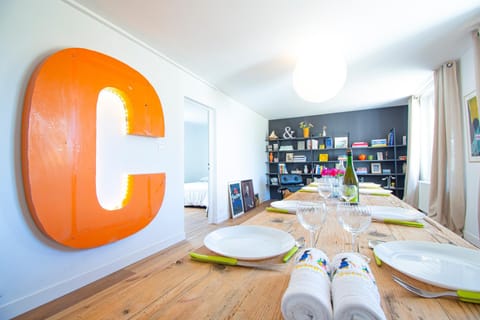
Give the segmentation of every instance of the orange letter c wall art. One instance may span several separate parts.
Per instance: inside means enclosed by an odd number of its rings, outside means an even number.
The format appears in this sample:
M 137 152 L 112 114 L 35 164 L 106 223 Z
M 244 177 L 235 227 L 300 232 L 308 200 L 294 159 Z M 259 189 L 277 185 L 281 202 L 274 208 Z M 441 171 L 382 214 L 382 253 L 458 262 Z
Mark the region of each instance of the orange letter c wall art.
M 52 239 L 66 246 L 77 248 L 92 248 L 122 239 L 140 230 L 150 223 L 160 209 L 165 191 L 165 173 L 130 175 L 128 179 L 127 194 L 120 209 L 108 210 L 99 205 L 96 190 L 96 110 L 99 93 L 105 88 L 112 88 L 121 97 L 126 110 L 127 134 L 154 137 L 164 137 L 164 120 L 162 106 L 154 88 L 140 73 L 116 59 L 94 51 L 78 48 L 71 48 L 59 51 L 46 58 L 37 68 L 31 76 L 25 96 L 22 124 L 22 171 L 26 198 L 30 212 L 38 228 Z

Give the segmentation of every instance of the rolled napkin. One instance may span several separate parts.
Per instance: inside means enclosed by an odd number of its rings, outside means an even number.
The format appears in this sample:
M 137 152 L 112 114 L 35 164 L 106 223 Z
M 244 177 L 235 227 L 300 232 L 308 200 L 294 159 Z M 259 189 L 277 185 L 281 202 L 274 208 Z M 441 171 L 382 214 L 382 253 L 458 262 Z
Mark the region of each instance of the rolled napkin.
M 380 304 L 380 296 L 375 281 L 374 277 L 366 261 L 360 256 L 354 253 L 342 253 L 335 256 L 331 265 L 332 279 L 332 295 L 334 315 L 335 320 L 351 319 L 380 320 L 386 319 L 385 315 Z
M 318 249 L 308 248 L 298 254 L 296 260 L 288 286 L 282 298 L 281 307 L 283 317 L 288 320 L 295 319 L 319 319 L 332 320 L 332 310 L 330 290 L 329 264 L 328 258 L 324 252 Z

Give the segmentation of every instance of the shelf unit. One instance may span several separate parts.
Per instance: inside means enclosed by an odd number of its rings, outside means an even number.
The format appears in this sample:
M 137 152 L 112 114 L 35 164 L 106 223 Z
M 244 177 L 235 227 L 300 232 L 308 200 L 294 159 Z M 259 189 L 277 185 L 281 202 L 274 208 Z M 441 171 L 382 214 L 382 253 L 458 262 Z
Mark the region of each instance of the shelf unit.
M 325 145 L 326 139 L 334 139 L 331 137 L 325 137 L 300 138 L 267 140 L 267 146 L 266 150 L 267 156 L 266 166 L 267 184 L 270 189 L 270 194 L 272 199 L 277 199 L 281 198 L 281 193 L 277 191 L 283 186 L 280 183 L 280 175 L 285 173 L 292 174 L 298 174 L 302 176 L 302 183 L 306 185 L 315 178 L 321 178 L 321 169 L 324 167 L 333 168 L 339 162 L 338 156 L 346 156 L 346 148 L 339 148 L 309 149 L 309 140 L 317 140 L 319 146 Z M 353 147 L 352 149 L 354 160 L 354 164 L 358 177 L 361 182 L 372 182 L 381 184 L 383 188 L 393 190 L 393 194 L 401 198 L 403 195 L 407 149 L 407 145 L 398 145 L 394 144 L 385 146 L 375 147 L 370 146 L 366 147 Z M 320 161 L 319 154 L 328 154 L 328 161 Z M 295 155 L 304 156 L 304 160 L 296 161 L 287 161 L 297 159 Z M 366 159 L 360 161 L 358 157 L 361 154 L 365 155 Z M 380 170 L 379 173 L 372 173 L 372 164 L 375 169 Z M 358 168 L 365 168 L 367 173 L 360 173 Z M 287 172 L 282 172 L 281 167 L 285 168 Z M 305 149 L 300 149 L 303 144 Z

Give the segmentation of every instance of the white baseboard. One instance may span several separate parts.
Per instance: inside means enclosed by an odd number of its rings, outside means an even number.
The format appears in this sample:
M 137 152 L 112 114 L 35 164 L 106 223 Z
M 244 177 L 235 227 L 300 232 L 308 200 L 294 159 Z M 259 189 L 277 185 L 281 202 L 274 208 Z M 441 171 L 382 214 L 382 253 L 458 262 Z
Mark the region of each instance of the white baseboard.
M 480 248 L 480 238 L 469 232 L 465 232 L 464 235 L 464 239 L 471 243 L 477 247 Z
M 80 288 L 110 274 L 164 249 L 185 239 L 185 233 L 179 233 L 152 245 L 132 253 L 108 264 L 100 266 L 98 268 L 79 275 L 73 278 L 57 283 L 24 297 L 0 306 L 0 319 L 10 319 L 51 301 Z

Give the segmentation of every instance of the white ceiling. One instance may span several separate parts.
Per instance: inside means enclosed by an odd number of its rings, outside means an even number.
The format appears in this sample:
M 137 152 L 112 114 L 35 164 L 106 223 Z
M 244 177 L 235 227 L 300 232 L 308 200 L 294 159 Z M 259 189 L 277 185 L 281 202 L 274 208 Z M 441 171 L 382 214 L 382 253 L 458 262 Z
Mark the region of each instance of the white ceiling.
M 480 0 L 225 0 L 75 0 L 80 4 L 148 45 L 218 89 L 269 119 L 275 119 L 396 105 L 406 102 L 408 96 L 416 93 L 428 80 L 434 70 L 448 60 L 461 58 L 470 45 L 470 31 L 480 23 Z M 298 49 L 306 43 L 315 43 L 327 48 L 334 47 L 343 53 L 348 66 L 347 80 L 339 95 L 324 103 L 308 103 L 299 98 L 293 90 L 291 77 Z

